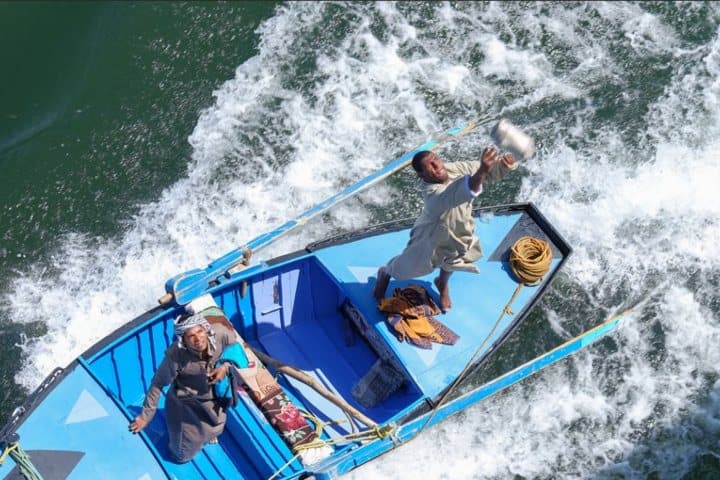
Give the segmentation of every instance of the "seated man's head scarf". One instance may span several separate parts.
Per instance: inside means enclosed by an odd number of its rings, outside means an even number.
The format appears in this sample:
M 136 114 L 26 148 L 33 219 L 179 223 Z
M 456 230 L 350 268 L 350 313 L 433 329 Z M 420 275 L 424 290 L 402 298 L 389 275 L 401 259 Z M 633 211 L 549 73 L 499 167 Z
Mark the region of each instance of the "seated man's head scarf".
M 177 317 L 174 324 L 175 328 L 174 331 L 179 347 L 182 348 L 192 349 L 192 347 L 184 344 L 183 337 L 185 332 L 196 326 L 202 326 L 207 334 L 210 352 L 216 349 L 215 339 L 215 333 L 208 322 L 203 315 L 197 314 L 189 315 L 185 314 Z

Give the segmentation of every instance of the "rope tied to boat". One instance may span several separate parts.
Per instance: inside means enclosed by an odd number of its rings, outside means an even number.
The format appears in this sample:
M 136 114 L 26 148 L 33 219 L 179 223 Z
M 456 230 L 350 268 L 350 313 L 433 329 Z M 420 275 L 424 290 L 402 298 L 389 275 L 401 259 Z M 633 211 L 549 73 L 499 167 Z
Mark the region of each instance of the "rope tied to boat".
M 43 480 L 43 478 L 31 461 L 30 457 L 20 446 L 16 435 L 13 440 L 5 441 L 4 438 L 0 445 L 4 451 L 0 455 L 0 466 L 3 465 L 8 455 L 13 459 L 22 478 L 29 480 Z
M 18 444 L 17 443 L 14 443 L 10 444 L 5 444 L 3 449 L 3 453 L 0 456 L 0 465 L 1 467 L 4 463 L 8 455 L 18 448 Z
M 492 337 L 505 315 L 514 315 L 511 307 L 520 292 L 525 285 L 532 286 L 538 285 L 550 268 L 552 260 L 552 251 L 549 242 L 537 238 L 525 236 L 519 239 L 512 245 L 509 260 L 511 270 L 519 282 L 509 301 L 501 311 L 498 318 L 489 332 L 470 358 L 461 372 L 433 408 L 430 414 L 418 433 L 425 429 L 440 408 L 459 384 L 463 381 L 478 355 L 483 351 L 485 345 Z
M 275 471 L 267 480 L 274 480 L 289 466 L 299 458 L 303 450 L 325 446 L 339 445 L 343 445 L 356 442 L 366 442 L 378 439 L 382 440 L 389 437 L 396 446 L 398 443 L 395 437 L 397 426 L 394 422 L 383 425 L 376 424 L 363 431 L 353 432 L 333 438 L 328 438 L 324 440 L 320 438 L 322 433 L 327 426 L 343 423 L 343 420 L 336 420 L 325 422 L 320 419 L 311 413 L 303 411 L 302 413 L 304 417 L 316 424 L 316 431 L 318 438 L 311 442 L 294 447 L 293 450 L 294 455 Z M 352 419 L 348 419 L 352 426 Z

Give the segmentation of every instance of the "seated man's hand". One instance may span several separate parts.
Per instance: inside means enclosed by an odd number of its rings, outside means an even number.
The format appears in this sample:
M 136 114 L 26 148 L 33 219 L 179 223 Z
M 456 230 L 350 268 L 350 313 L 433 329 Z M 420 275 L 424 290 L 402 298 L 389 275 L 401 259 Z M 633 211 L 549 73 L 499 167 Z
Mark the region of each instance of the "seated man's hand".
M 147 426 L 148 422 L 139 416 L 138 415 L 129 425 L 129 431 L 135 434 L 139 433 L 141 431 Z
M 224 364 L 216 368 L 210 372 L 208 376 L 209 384 L 214 384 L 218 382 L 224 378 L 227 374 L 229 368 L 228 364 Z

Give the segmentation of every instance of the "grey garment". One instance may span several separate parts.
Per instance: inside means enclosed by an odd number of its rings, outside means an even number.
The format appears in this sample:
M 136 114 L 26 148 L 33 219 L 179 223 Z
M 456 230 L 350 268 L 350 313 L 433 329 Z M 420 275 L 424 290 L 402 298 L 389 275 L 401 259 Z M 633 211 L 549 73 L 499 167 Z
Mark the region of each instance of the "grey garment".
M 178 462 L 186 462 L 192 459 L 203 447 L 205 443 L 221 434 L 225 426 L 226 416 L 223 400 L 215 399 L 213 388 L 208 382 L 208 375 L 227 346 L 237 342 L 235 333 L 222 325 L 217 324 L 212 327 L 215 333 L 216 349 L 205 359 L 187 348 L 180 348 L 176 341 L 167 349 L 163 360 L 153 378 L 145 399 L 140 417 L 149 422 L 154 416 L 163 387 L 172 384 L 166 397 L 165 407 L 166 419 L 169 436 L 169 450 Z
M 472 202 L 475 197 L 469 188 L 468 177 L 474 174 L 480 166 L 479 161 L 445 163 L 449 179 L 443 184 L 423 183 L 423 192 L 424 206 L 410 233 L 410 239 L 403 252 L 388 262 L 387 271 L 393 278 L 401 280 L 419 277 L 429 274 L 438 267 L 446 271 L 464 271 L 477 273 L 478 269 L 474 264 L 483 254 L 481 244 L 475 233 L 475 221 L 472 215 Z M 491 172 L 488 179 L 492 181 L 500 180 L 509 170 L 500 162 Z M 477 194 L 483 192 L 481 187 Z

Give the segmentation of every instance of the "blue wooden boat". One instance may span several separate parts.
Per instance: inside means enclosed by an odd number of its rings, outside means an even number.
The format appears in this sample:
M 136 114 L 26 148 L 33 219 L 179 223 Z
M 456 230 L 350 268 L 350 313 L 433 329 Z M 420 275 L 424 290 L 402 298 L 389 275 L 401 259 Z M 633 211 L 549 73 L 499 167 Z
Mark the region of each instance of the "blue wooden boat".
M 55 370 L 14 414 L 0 433 L 3 449 L 21 446 L 39 477 L 57 479 L 120 478 L 124 479 L 297 478 L 333 478 L 402 445 L 428 427 L 590 344 L 616 327 L 623 316 L 614 318 L 532 361 L 477 388 L 465 382 L 522 323 L 571 253 L 569 246 L 532 203 L 476 209 L 476 229 L 486 255 L 478 263 L 481 274 L 458 273 L 452 277 L 453 309 L 438 318 L 460 336 L 455 345 L 434 344 L 429 351 L 397 340 L 371 294 L 377 268 L 405 246 L 412 219 L 388 223 L 309 245 L 306 249 L 238 269 L 248 250 L 239 248 L 203 268 L 171 278 L 165 287 L 173 300 L 144 313 L 99 342 L 65 368 Z M 333 448 L 333 454 L 316 464 L 304 466 L 247 397 L 229 411 L 227 425 L 217 444 L 208 445 L 189 463 L 178 464 L 170 460 L 162 404 L 151 424 L 137 437 L 127 431 L 128 422 L 138 414 L 153 375 L 173 337 L 173 321 L 189 300 L 202 293 L 210 293 L 245 340 L 257 350 L 301 370 L 377 424 L 369 426 L 346 414 L 339 406 L 303 382 L 281 374 L 278 379 L 291 399 L 314 418 L 327 423 L 320 434 Z M 548 272 L 538 284 L 517 289 L 518 283 L 508 267 L 508 250 L 523 235 L 542 239 L 550 243 L 554 255 Z M 383 361 L 402 376 L 402 386 L 378 403 L 364 407 L 352 392 L 370 370 Z M 343 198 L 374 181 L 365 179 L 302 217 L 249 243 L 254 250 Z M 385 172 L 403 167 L 416 151 L 437 146 L 443 139 L 430 141 L 390 164 Z M 431 276 L 403 282 L 391 281 L 390 288 L 418 283 L 438 298 Z M 0 469 L 3 478 L 21 478 L 15 454 Z M 515 293 L 511 314 L 503 312 Z M 449 130 L 448 137 L 468 129 Z

